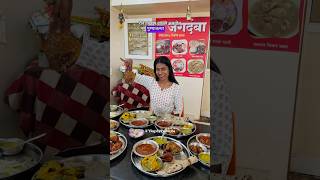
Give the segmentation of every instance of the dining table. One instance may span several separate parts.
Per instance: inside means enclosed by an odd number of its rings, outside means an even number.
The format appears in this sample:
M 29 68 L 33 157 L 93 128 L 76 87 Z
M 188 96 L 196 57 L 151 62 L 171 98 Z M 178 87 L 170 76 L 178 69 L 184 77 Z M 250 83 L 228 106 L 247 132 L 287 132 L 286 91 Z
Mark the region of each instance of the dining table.
M 158 177 L 153 177 L 142 172 L 135 167 L 131 160 L 131 154 L 133 147 L 133 145 L 139 141 L 149 137 L 158 136 L 162 134 L 157 134 L 156 127 L 153 125 L 145 128 L 145 132 L 144 136 L 136 139 L 129 136 L 129 127 L 124 126 L 120 123 L 119 127 L 116 131 L 122 134 L 126 137 L 127 141 L 127 146 L 123 153 L 114 159 L 110 161 L 110 172 L 111 180 L 149 180 L 162 179 L 171 180 L 175 179 L 192 180 L 196 179 L 205 180 L 210 179 L 210 173 L 215 172 L 212 170 L 219 171 L 219 166 L 214 166 L 208 167 L 198 162 L 188 167 L 181 172 L 176 174 L 172 176 L 160 178 Z M 196 127 L 196 131 L 192 134 L 188 136 L 182 138 L 176 139 L 183 143 L 187 148 L 187 142 L 189 138 L 196 134 L 201 133 L 210 133 L 210 125 L 198 124 L 195 123 Z M 112 119 L 119 121 L 119 117 Z
M 109 152 L 109 150 L 106 142 L 104 142 L 98 144 L 73 148 L 67 149 L 56 154 L 52 159 L 59 159 L 88 155 L 99 155 L 108 156 Z M 5 178 L 5 180 L 31 180 L 34 175 L 40 168 L 43 164 L 45 162 L 40 162 L 40 163 L 29 169 L 15 175 Z M 108 166 L 106 170 L 108 177 L 109 175 L 109 171 Z

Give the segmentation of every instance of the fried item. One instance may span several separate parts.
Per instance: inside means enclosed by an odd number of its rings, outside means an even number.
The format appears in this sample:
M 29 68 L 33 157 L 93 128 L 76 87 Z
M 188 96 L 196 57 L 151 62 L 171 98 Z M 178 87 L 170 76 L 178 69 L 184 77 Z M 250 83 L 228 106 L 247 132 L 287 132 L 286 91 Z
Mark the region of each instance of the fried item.
M 173 135 L 178 135 L 180 133 L 179 129 L 174 128 L 170 128 L 168 131 L 168 134 Z
M 112 121 L 110 121 L 110 129 L 112 129 L 116 128 L 118 124 L 116 122 Z
M 171 152 L 164 152 L 162 156 L 161 157 L 162 161 L 165 162 L 171 162 L 173 160 L 173 156 Z
M 112 136 L 111 135 L 110 139 L 113 143 L 114 141 L 114 143 L 119 141 L 119 137 L 116 135 Z
M 118 150 L 122 147 L 123 143 L 121 142 L 119 137 L 116 135 L 114 135 L 110 137 L 110 152 L 114 152 Z
M 179 145 L 174 142 L 170 142 L 166 144 L 165 147 L 165 151 L 170 152 L 173 154 L 177 154 L 181 152 L 182 150 L 182 149 Z
M 204 152 L 204 151 L 200 146 L 194 145 L 190 145 L 190 150 L 196 154 L 198 154 L 202 152 Z
M 208 145 L 206 146 L 210 146 L 210 137 L 208 136 L 201 136 L 200 135 L 199 140 L 202 144 Z
M 110 144 L 111 152 L 112 152 L 119 150 L 122 146 L 122 142 L 120 141 L 113 143 Z
M 173 133 L 171 134 L 176 135 L 177 135 L 181 132 L 177 129 L 173 129 Z

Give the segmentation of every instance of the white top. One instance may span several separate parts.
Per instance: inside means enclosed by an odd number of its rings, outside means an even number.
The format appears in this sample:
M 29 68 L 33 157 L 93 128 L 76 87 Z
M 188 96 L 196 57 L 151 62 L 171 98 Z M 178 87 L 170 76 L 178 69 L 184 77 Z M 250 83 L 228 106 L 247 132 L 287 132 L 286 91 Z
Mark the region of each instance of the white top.
M 147 76 L 145 75 L 141 75 L 137 73 L 136 75 L 135 82 L 136 82 L 144 86 L 149 90 L 150 96 L 150 107 L 157 116 L 160 116 L 165 114 L 163 113 L 170 114 L 174 111 L 174 114 L 181 114 L 183 107 L 182 93 L 179 85 L 175 83 L 174 83 L 168 88 L 161 90 L 161 88 L 158 83 L 154 77 Z

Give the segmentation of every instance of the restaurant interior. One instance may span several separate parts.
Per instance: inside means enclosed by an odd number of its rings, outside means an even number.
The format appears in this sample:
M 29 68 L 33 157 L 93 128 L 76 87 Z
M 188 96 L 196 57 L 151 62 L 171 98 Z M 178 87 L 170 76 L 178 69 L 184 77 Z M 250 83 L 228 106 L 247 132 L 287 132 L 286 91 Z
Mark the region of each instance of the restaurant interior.
M 318 0 L 115 0 L 30 0 L 22 5 L 20 0 L 0 0 L 0 95 L 0 179 L 17 180 L 70 180 L 81 179 L 100 180 L 104 179 L 121 180 L 135 179 L 150 180 L 156 179 L 273 180 L 315 180 L 320 178 L 319 113 L 319 76 L 320 4 Z
M 117 141 L 111 142 L 110 169 L 110 177 L 116 179 L 125 179 L 129 178 L 144 179 L 152 179 L 159 177 L 193 179 L 209 179 L 210 171 L 214 167 L 210 163 L 210 145 L 199 142 L 197 137 L 206 138 L 210 143 L 210 57 L 209 43 L 210 39 L 210 2 L 202 0 L 196 2 L 180 1 L 154 1 L 150 2 L 144 1 L 139 2 L 125 1 L 112 1 L 110 5 L 110 62 L 110 73 L 111 77 L 110 86 L 110 95 L 111 113 L 110 128 L 114 128 L 110 135 Z M 166 56 L 170 60 L 176 80 L 179 84 L 183 101 L 183 106 L 181 116 L 175 116 L 169 113 L 159 114 L 149 109 L 153 97 L 153 89 L 146 84 L 137 82 L 128 82 L 128 68 L 123 60 L 132 59 L 132 71 L 136 73 L 135 78 L 139 75 L 155 78 L 156 74 L 154 63 L 156 58 Z M 118 141 L 122 141 L 126 148 L 117 150 Z M 144 148 L 150 147 L 147 152 L 148 156 L 142 154 Z M 222 171 L 222 163 L 217 163 L 218 170 Z M 157 154 L 153 155 L 157 148 L 160 149 Z M 194 150 L 189 155 L 190 147 Z M 148 28 L 153 32 L 146 33 Z M 155 167 L 148 166 L 153 163 Z M 165 101 L 164 97 L 159 101 Z M 170 143 L 173 149 L 169 149 Z M 120 173 L 125 169 L 126 173 Z M 165 30 L 161 31 L 162 26 Z

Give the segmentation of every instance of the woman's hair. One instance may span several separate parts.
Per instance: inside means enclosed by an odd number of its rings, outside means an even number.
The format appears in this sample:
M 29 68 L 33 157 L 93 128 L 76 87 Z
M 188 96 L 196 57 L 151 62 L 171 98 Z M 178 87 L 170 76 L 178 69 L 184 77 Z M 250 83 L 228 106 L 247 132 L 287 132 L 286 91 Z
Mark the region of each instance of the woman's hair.
M 168 77 L 169 81 L 174 83 L 179 84 L 175 78 L 173 71 L 173 68 L 170 61 L 168 57 L 164 56 L 159 56 L 161 57 L 157 57 L 154 62 L 154 72 L 156 80 L 157 81 L 159 81 L 159 78 L 156 73 L 156 65 L 159 63 L 165 64 L 168 68 L 169 72 L 169 76 Z

